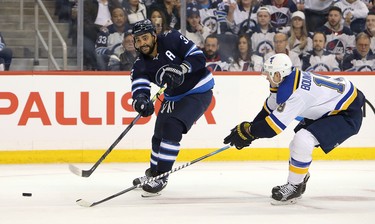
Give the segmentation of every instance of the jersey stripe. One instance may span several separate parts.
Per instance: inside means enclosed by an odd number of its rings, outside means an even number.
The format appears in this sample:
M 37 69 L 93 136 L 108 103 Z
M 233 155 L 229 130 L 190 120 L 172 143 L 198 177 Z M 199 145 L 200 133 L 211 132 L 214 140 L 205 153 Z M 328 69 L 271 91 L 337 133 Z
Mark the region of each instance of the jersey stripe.
M 311 161 L 309 162 L 301 162 L 296 160 L 292 158 L 291 157 L 290 164 L 297 167 L 304 168 L 309 167 L 311 163 Z
M 272 114 L 271 113 L 272 109 L 271 111 L 270 107 L 268 107 L 267 102 L 266 100 L 263 106 L 264 110 L 267 111 L 268 114 Z
M 270 92 L 273 93 L 277 93 L 278 88 L 276 87 L 270 87 Z
M 306 168 L 302 168 L 294 166 L 291 164 L 289 166 L 289 170 L 294 173 L 301 174 L 305 174 L 307 173 L 309 168 L 308 167 Z
M 203 78 L 190 90 L 185 93 L 175 96 L 169 96 L 168 94 L 164 93 L 165 99 L 169 101 L 177 101 L 184 97 L 185 96 L 193 94 L 202 93 L 207 91 L 213 88 L 214 84 L 215 84 L 214 81 L 212 73 L 210 72 L 208 75 Z
M 293 91 L 291 92 L 294 92 L 298 87 L 300 79 L 301 72 L 296 68 L 296 74 L 293 87 Z
M 346 110 L 355 99 L 357 96 L 357 90 L 351 82 L 350 85 L 350 89 L 346 95 L 339 101 L 335 108 L 330 114 L 330 115 L 334 115 L 338 113 L 343 110 Z
M 278 120 L 277 119 L 273 114 L 268 115 L 265 119 L 267 123 L 271 128 L 272 129 L 273 129 L 276 134 L 278 134 L 282 132 L 285 128 L 285 126 L 286 125 L 284 125 Z M 283 127 L 284 127 L 284 128 L 280 128 Z M 279 126 L 280 125 L 282 126 Z
M 142 78 L 135 80 L 132 82 L 132 94 L 134 97 L 134 93 L 139 90 L 142 90 L 146 92 L 149 92 L 151 88 L 151 82 L 149 80 Z
M 203 54 L 203 51 L 201 50 L 194 44 L 189 50 L 186 54 L 185 57 L 185 58 L 192 55 L 199 54 Z

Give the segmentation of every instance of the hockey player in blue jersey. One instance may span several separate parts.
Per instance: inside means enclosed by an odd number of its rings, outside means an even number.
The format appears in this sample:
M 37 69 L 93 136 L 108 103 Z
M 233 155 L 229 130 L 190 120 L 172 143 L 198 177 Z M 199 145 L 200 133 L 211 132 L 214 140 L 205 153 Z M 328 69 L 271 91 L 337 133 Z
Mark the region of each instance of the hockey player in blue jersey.
M 308 172 L 312 159 L 312 152 L 314 148 L 319 146 L 327 154 L 350 137 L 358 133 L 362 122 L 362 107 L 365 101 L 363 93 L 354 86 L 350 81 L 343 77 L 335 78 L 302 71 L 293 67 L 291 60 L 286 54 L 276 54 L 266 60 L 263 66 L 263 74 L 266 75 L 271 87 L 271 94 L 266 100 L 262 110 L 258 114 L 252 122 L 245 121 L 237 125 L 224 140 L 225 144 L 233 145 L 238 149 L 249 146 L 253 140 L 260 138 L 270 138 L 280 133 L 298 116 L 303 118 L 295 128 L 295 135 L 289 146 L 290 153 L 289 166 L 289 176 L 285 185 L 277 186 L 272 189 L 272 205 L 295 203 L 305 191 L 307 182 L 310 176 Z
M 135 48 L 140 52 L 140 56 L 135 62 L 131 71 L 133 108 L 143 116 L 146 117 L 154 114 L 154 106 L 150 98 L 150 94 L 151 82 L 161 87 L 166 83 L 167 87 L 164 93 L 164 99 L 157 117 L 152 138 L 152 146 L 150 162 L 150 167 L 145 171 L 146 176 L 137 178 L 133 182 L 134 185 L 141 183 L 150 178 L 161 174 L 171 170 L 179 152 L 182 135 L 187 133 L 195 122 L 201 117 L 211 102 L 212 98 L 212 89 L 214 85 L 214 81 L 212 73 L 205 66 L 205 58 L 203 52 L 191 41 L 176 30 L 171 30 L 160 35 L 156 35 L 155 29 L 150 20 L 146 19 L 135 24 L 132 32 L 134 36 Z M 157 193 L 163 189 L 167 184 L 168 176 L 167 177 L 152 181 L 142 187 L 144 191 L 151 193 Z

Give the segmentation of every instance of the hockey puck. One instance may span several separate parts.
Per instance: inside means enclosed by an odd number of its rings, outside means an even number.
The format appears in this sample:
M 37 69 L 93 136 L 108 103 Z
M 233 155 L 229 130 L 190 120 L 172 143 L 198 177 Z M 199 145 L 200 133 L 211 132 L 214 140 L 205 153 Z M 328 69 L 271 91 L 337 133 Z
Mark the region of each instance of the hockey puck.
M 22 196 L 29 197 L 33 196 L 32 195 L 32 193 L 22 193 Z

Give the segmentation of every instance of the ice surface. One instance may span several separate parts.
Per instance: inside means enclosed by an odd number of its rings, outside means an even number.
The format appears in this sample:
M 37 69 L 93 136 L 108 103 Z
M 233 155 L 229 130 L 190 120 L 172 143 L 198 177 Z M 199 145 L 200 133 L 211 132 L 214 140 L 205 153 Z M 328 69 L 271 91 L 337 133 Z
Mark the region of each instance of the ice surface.
M 141 198 L 141 190 L 134 190 L 91 208 L 85 208 L 77 205 L 75 201 L 81 198 L 90 202 L 98 201 L 130 187 L 134 178 L 143 174 L 148 164 L 144 163 L 123 163 L 103 164 L 88 178 L 77 177 L 69 171 L 68 164 L 12 165 L 0 165 L 0 224 L 125 224 L 129 223 L 168 224 L 174 223 L 178 224 L 191 223 L 197 224 L 278 223 L 311 223 L 318 224 L 338 223 L 375 224 L 375 161 L 313 161 L 310 170 L 311 176 L 304 196 L 297 204 L 285 206 L 271 206 L 270 201 L 270 194 L 272 187 L 286 183 L 288 162 L 250 162 L 200 162 L 174 173 L 170 176 L 168 185 L 159 197 Z M 94 164 L 74 164 L 82 169 L 89 169 Z M 23 192 L 32 193 L 32 197 L 22 197 Z M 185 162 L 177 162 L 177 167 Z

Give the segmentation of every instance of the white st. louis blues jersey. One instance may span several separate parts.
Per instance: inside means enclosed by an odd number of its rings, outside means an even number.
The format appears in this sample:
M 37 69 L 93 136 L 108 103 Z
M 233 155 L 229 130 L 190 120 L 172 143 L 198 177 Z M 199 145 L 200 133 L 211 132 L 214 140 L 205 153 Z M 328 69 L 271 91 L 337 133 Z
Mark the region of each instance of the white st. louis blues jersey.
M 271 88 L 271 94 L 267 99 L 264 105 L 264 109 L 270 114 L 265 118 L 265 122 L 255 122 L 251 129 L 254 135 L 258 137 L 271 137 L 282 132 L 296 117 L 302 117 L 314 120 L 327 116 L 334 115 L 347 109 L 357 96 L 357 90 L 352 83 L 345 78 L 341 77 L 331 77 L 318 75 L 310 72 L 306 72 L 294 69 L 290 75 L 285 78 L 278 88 Z M 256 133 L 259 129 L 263 129 L 260 133 Z M 269 129 L 265 132 L 264 129 Z

